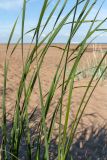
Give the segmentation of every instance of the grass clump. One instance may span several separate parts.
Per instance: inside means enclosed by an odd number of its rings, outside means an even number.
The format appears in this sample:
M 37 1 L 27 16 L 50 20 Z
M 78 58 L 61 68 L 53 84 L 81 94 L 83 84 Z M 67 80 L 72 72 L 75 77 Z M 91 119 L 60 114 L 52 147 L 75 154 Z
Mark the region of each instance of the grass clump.
M 2 138 L 1 153 L 2 159 L 6 160 L 10 159 L 14 160 L 22 158 L 21 156 L 22 142 L 24 138 L 25 144 L 24 154 L 29 160 L 34 159 L 36 160 L 43 159 L 49 160 L 50 159 L 66 160 L 69 156 L 71 160 L 73 155 L 69 154 L 75 137 L 76 131 L 85 109 L 98 83 L 107 69 L 106 64 L 102 69 L 102 64 L 106 58 L 107 52 L 106 50 L 101 58 L 97 63 L 90 76 L 90 79 L 87 86 L 84 94 L 81 99 L 81 103 L 77 107 L 77 111 L 75 117 L 71 117 L 71 112 L 73 96 L 74 87 L 78 74 L 78 67 L 80 64 L 82 57 L 85 55 L 90 43 L 92 43 L 96 37 L 89 42 L 90 39 L 95 32 L 102 31 L 107 31 L 101 28 L 107 18 L 100 21 L 97 18 L 103 4 L 101 6 L 97 12 L 93 17 L 94 18 L 88 21 L 88 16 L 97 3 L 97 0 L 93 1 L 89 0 L 77 0 L 74 2 L 74 6 L 71 6 L 70 10 L 65 14 L 63 18 L 61 17 L 63 12 L 65 9 L 68 2 L 67 0 L 64 1 L 61 7 L 59 7 L 60 3 L 60 0 L 56 1 L 47 18 L 45 23 L 43 25 L 43 19 L 48 8 L 51 2 L 48 0 L 44 0 L 37 25 L 37 26 L 25 33 L 24 31 L 25 25 L 26 6 L 29 1 L 24 0 L 23 3 L 22 13 L 21 11 L 22 17 L 21 36 L 17 42 L 14 46 L 10 54 L 8 56 L 8 51 L 17 23 L 18 17 L 12 29 L 7 46 L 5 62 L 4 67 L 4 79 L 2 109 Z M 14 110 L 15 108 L 11 129 L 8 130 L 7 126 L 6 101 L 6 89 L 9 63 L 12 56 L 17 47 L 21 41 L 21 46 L 23 66 L 22 73 L 16 96 Z M 48 91 L 44 96 L 43 91 L 40 70 L 41 72 L 42 65 L 50 47 L 58 48 L 62 53 L 53 78 L 50 86 Z M 32 117 L 34 117 L 38 109 L 37 106 L 32 113 L 28 114 L 30 98 L 33 92 L 35 85 L 37 85 L 39 89 L 40 113 L 40 117 L 36 127 L 37 132 L 33 136 L 33 142 L 31 132 L 32 128 L 30 124 Z M 64 47 L 60 47 L 52 44 L 54 40 L 58 34 L 65 25 L 69 25 L 70 26 L 68 39 Z M 79 44 L 73 49 L 71 44 L 75 35 L 79 29 L 84 23 L 88 23 L 90 27 L 88 28 L 85 36 Z M 34 43 L 33 48 L 30 49 L 25 60 L 24 57 L 24 36 L 33 31 L 34 33 L 32 39 L 31 44 Z M 42 38 L 42 35 L 45 31 L 46 27 L 48 27 L 49 23 L 58 7 L 61 9 L 57 13 L 55 22 L 53 25 L 52 29 L 46 36 Z M 60 93 L 54 108 L 50 119 L 48 124 L 48 114 L 50 113 L 51 105 L 57 90 L 60 90 Z M 56 149 L 51 151 L 51 145 L 54 137 L 56 122 L 57 124 L 58 135 L 55 141 L 57 145 Z M 90 87 L 91 87 L 96 76 L 101 68 L 102 70 L 90 92 Z M 66 96 L 66 100 L 64 118 L 63 117 L 63 105 Z M 34 69 L 30 77 L 29 74 L 32 65 L 36 65 Z M 29 83 L 27 83 L 27 78 L 30 78 Z M 71 21 L 67 22 L 70 17 Z M 53 153 L 53 157 L 51 157 L 51 153 Z M 58 117 L 58 124 L 56 121 Z M 78 7 L 81 5 L 81 9 Z M 36 124 L 36 121 L 32 122 Z M 8 137 L 8 132 L 10 133 Z

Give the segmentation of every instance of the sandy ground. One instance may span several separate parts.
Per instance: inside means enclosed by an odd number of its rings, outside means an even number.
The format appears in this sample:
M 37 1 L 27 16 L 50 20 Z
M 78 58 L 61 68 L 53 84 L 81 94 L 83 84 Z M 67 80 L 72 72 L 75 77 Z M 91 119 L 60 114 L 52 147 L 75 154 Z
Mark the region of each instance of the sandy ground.
M 104 84 L 100 83 L 87 106 L 82 120 L 81 121 L 81 126 L 79 131 L 83 131 L 82 135 L 85 135 L 79 137 L 77 142 L 75 143 L 75 147 L 73 148 L 77 147 L 77 152 L 75 152 L 74 157 L 78 156 L 78 160 L 79 160 L 79 155 L 80 153 L 84 153 L 83 150 L 87 151 L 86 155 L 84 155 L 83 159 L 85 158 L 84 157 L 91 153 L 96 146 L 101 148 L 102 146 L 106 145 L 107 139 L 107 134 L 103 134 L 106 133 L 107 113 L 107 82 L 106 80 L 102 83 Z M 12 57 L 11 57 L 9 70 L 7 84 L 7 98 L 6 105 L 8 116 L 8 121 L 9 119 L 10 121 L 13 116 L 16 93 L 20 79 L 22 71 L 22 70 L 21 47 L 19 45 L 18 47 Z M 52 81 L 57 65 L 61 56 L 61 51 L 57 49 L 51 48 L 50 48 L 43 63 L 42 69 L 40 74 L 43 90 L 43 94 L 47 93 L 48 90 Z M 0 49 L 0 120 L 2 115 L 1 106 L 2 102 L 3 82 L 4 73 L 3 72 L 3 67 L 4 63 L 6 46 L 1 44 Z M 72 102 L 72 107 L 73 113 L 75 116 L 75 111 L 80 103 L 82 97 L 85 91 L 85 88 L 81 87 L 82 88 L 75 88 L 74 90 Z M 31 102 L 29 106 L 29 112 L 32 112 L 35 106 L 39 105 L 39 97 L 38 88 L 36 85 L 33 92 L 33 96 L 31 98 Z M 76 81 L 75 86 L 81 86 L 87 85 L 87 79 L 82 79 L 78 81 Z M 49 116 L 50 117 L 55 105 L 57 99 L 60 92 L 57 92 L 54 99 L 53 104 L 52 104 Z M 107 49 L 107 45 L 97 45 L 98 51 L 101 47 L 104 51 L 105 50 Z M 28 51 L 29 47 L 30 46 L 26 45 L 24 47 L 24 52 L 25 58 Z M 86 144 L 84 142 L 85 136 L 87 132 L 91 132 L 90 133 L 87 139 Z M 66 102 L 67 97 L 65 97 L 63 111 L 66 111 Z M 92 47 L 94 46 L 90 46 L 87 52 L 92 52 Z M 81 61 L 84 63 L 86 62 L 86 57 Z M 103 154 L 107 155 L 107 148 L 105 148 L 106 150 Z M 9 52 L 10 52 L 13 46 L 11 45 Z M 96 138 L 96 134 L 97 136 L 97 141 Z M 98 137 L 100 138 L 98 141 Z M 96 153 L 97 155 L 97 151 L 96 149 Z M 63 48 L 63 45 L 59 45 L 62 46 Z M 33 65 L 32 68 L 34 67 Z M 98 130 L 95 129 L 97 128 Z

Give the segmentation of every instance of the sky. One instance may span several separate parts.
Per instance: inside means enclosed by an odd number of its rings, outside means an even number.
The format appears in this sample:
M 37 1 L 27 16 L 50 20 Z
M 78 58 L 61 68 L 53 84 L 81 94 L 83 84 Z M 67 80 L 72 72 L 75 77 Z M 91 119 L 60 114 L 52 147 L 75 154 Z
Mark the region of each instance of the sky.
M 11 30 L 18 15 L 20 15 L 15 31 L 14 35 L 12 39 L 12 43 L 15 43 L 21 35 L 21 11 L 23 4 L 23 0 L 0 0 L 0 43 L 7 43 Z M 40 13 L 41 8 L 43 4 L 44 0 L 29 0 L 29 2 L 27 2 L 26 12 L 25 27 L 25 32 L 35 27 L 36 27 Z M 62 29 L 53 42 L 56 43 L 65 43 L 67 40 L 69 36 L 70 30 L 70 25 L 66 25 L 66 26 L 62 28 Z M 88 28 L 89 28 L 89 24 L 85 24 L 83 25 L 82 25 L 74 37 L 72 41 L 72 43 L 79 43 L 84 37 L 87 32 Z M 41 37 L 42 38 L 47 35 L 48 32 L 52 30 L 53 25 L 61 7 L 64 2 L 64 0 L 61 0 L 60 4 L 49 23 Z M 107 17 L 107 0 L 105 0 L 104 4 L 99 14 L 97 19 L 101 19 L 102 20 Z M 57 1 L 58 0 L 51 0 L 51 2 L 47 9 L 47 10 L 44 16 L 42 24 L 44 24 L 52 9 Z M 75 0 L 68 0 L 68 2 L 61 16 L 61 19 L 64 19 L 63 18 L 75 3 L 77 1 Z M 103 1 L 104 0 L 98 0 L 97 4 L 96 5 L 90 13 L 87 19 L 93 19 L 95 15 L 95 14 Z M 103 33 L 93 42 L 97 43 L 107 43 L 107 33 Z M 25 36 L 24 41 L 25 43 L 29 43 L 30 42 L 33 35 L 33 32 Z M 80 5 L 78 9 L 77 16 L 77 18 L 82 8 L 82 5 Z M 106 21 L 102 27 L 103 28 L 107 29 L 107 25 Z M 68 20 L 68 22 L 72 20 L 72 15 L 71 15 Z M 98 32 L 94 34 L 92 38 L 98 34 Z M 90 0 L 91 4 L 93 1 L 94 0 Z

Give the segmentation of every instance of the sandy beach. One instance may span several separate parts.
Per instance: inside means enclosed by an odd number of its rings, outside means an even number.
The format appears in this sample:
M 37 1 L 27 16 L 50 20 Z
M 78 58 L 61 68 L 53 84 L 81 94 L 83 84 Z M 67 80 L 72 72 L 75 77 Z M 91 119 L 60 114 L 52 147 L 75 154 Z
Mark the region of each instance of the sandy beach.
M 88 132 L 89 132 L 88 137 L 86 136 L 87 140 L 87 144 L 89 138 L 92 138 L 90 143 L 94 141 L 95 139 L 91 136 L 92 132 L 96 135 L 99 131 L 103 132 L 103 128 L 105 131 L 107 127 L 106 125 L 107 121 L 107 81 L 106 79 L 102 82 L 100 82 L 92 96 L 87 106 L 80 124 L 78 132 L 82 133 L 83 130 L 84 134 L 84 135 Z M 19 45 L 12 56 L 10 60 L 10 62 L 7 81 L 7 91 L 6 102 L 7 118 L 10 123 L 14 115 L 14 111 L 15 101 L 16 95 L 22 72 L 22 63 L 21 50 L 21 46 Z M 59 61 L 62 53 L 59 49 L 51 47 L 48 51 L 45 57 L 40 74 L 41 81 L 43 89 L 43 96 L 47 93 L 49 89 Z M 71 107 L 71 120 L 72 120 L 81 101 L 81 99 L 86 89 L 85 88 L 89 82 L 89 78 L 82 78 L 80 79 L 75 81 L 74 89 Z M 3 71 L 5 56 L 6 49 L 6 45 L 0 45 L 0 119 L 2 119 L 2 110 L 1 106 L 2 102 L 3 84 L 4 71 Z M 40 119 L 39 115 L 40 105 L 39 98 L 39 94 L 38 83 L 34 88 L 32 95 L 30 99 L 29 110 L 29 114 L 31 114 L 34 110 L 37 105 L 38 113 L 36 116 L 36 120 Z M 95 141 L 95 145 L 91 144 L 84 146 L 86 145 L 82 142 L 84 138 L 80 139 L 79 148 L 83 147 L 81 151 L 81 148 L 80 151 L 82 154 L 84 150 L 88 149 L 87 154 L 90 152 L 98 145 L 99 141 L 101 141 L 100 146 L 100 148 L 103 147 L 103 141 L 102 143 L 104 137 L 103 133 L 99 133 L 103 135 L 102 136 L 98 142 Z M 53 100 L 51 105 L 49 114 L 48 115 L 47 120 L 48 122 L 54 110 L 55 105 L 60 94 L 60 88 L 59 88 L 56 93 Z M 29 50 L 29 45 L 25 43 L 24 48 L 24 58 L 26 59 L 27 54 Z M 66 106 L 67 100 L 67 96 L 64 97 L 63 112 L 63 116 L 65 116 Z M 86 56 L 92 53 L 93 49 L 93 45 L 90 45 L 88 49 L 87 48 Z M 29 83 L 29 79 L 31 76 L 35 66 L 35 61 L 33 65 L 32 65 L 30 73 L 26 83 Z M 107 49 L 107 45 L 97 45 L 97 49 L 100 50 L 102 47 L 102 51 Z M 82 65 L 86 63 L 86 57 L 84 56 L 81 62 Z M 12 49 L 14 45 L 11 45 L 8 54 L 10 54 Z M 60 44 L 58 45 L 57 43 L 57 46 L 63 47 L 65 46 Z M 55 132 L 57 136 L 57 123 L 56 125 L 56 130 Z M 75 45 L 72 45 L 71 48 L 75 48 Z M 79 152 L 77 148 L 77 154 L 79 154 Z M 64 119 L 62 119 L 62 124 L 64 121 Z M 77 144 L 76 143 L 77 147 L 78 148 L 78 142 Z M 70 66 L 69 64 L 68 69 Z

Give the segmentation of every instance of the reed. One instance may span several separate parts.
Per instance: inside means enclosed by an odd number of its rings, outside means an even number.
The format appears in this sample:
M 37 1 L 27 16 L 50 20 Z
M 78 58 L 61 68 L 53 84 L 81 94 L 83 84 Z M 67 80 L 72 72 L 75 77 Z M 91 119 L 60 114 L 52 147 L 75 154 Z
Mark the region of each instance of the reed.
M 65 160 L 70 156 L 71 160 L 73 155 L 69 155 L 75 136 L 76 132 L 85 109 L 99 81 L 102 77 L 106 71 L 107 67 L 106 60 L 107 50 L 103 53 L 101 58 L 98 62 L 96 56 L 90 55 L 90 59 L 94 58 L 95 69 L 91 69 L 92 74 L 88 75 L 90 78 L 84 94 L 82 98 L 79 106 L 77 106 L 77 112 L 73 118 L 73 121 L 70 121 L 71 117 L 70 111 L 71 112 L 73 97 L 74 85 L 78 75 L 82 74 L 84 72 L 88 73 L 86 65 L 83 69 L 83 71 L 80 69 L 78 74 L 78 68 L 80 65 L 82 57 L 87 54 L 86 50 L 96 37 L 93 40 L 92 35 L 96 32 L 106 32 L 106 29 L 100 29 L 107 18 L 101 21 L 97 19 L 99 13 L 103 5 L 103 2 L 98 11 L 91 20 L 88 20 L 89 13 L 93 10 L 97 3 L 97 0 L 78 0 L 74 1 L 74 6 L 71 6 L 70 10 L 65 14 L 63 18 L 61 17 L 63 12 L 66 8 L 68 1 L 69 0 L 65 0 L 61 7 L 60 4 L 61 0 L 56 0 L 55 4 L 51 9 L 45 23 L 43 25 L 43 19 L 46 12 L 51 2 L 50 0 L 45 0 L 42 7 L 37 25 L 37 26 L 25 33 L 24 31 L 25 25 L 25 18 L 27 10 L 26 6 L 29 1 L 24 0 L 22 10 L 20 14 L 22 15 L 21 36 L 17 42 L 14 46 L 10 54 L 8 56 L 8 52 L 15 29 L 18 22 L 19 16 L 16 20 L 12 29 L 7 45 L 6 56 L 4 66 L 4 77 L 2 109 L 2 144 L 1 153 L 2 159 L 6 160 L 10 159 L 15 160 L 20 158 L 20 146 L 24 137 L 26 144 L 26 149 L 24 149 L 27 159 L 31 160 L 32 159 L 38 160 L 41 159 L 49 160 L 51 155 L 50 154 L 50 149 L 51 143 L 53 139 L 57 116 L 59 120 L 58 123 L 58 136 L 55 141 L 58 147 L 55 152 L 53 149 L 53 154 L 58 153 L 52 159 Z M 23 69 L 15 100 L 15 104 L 14 109 L 15 109 L 14 116 L 12 120 L 12 125 L 10 133 L 10 137 L 8 137 L 7 120 L 6 115 L 6 88 L 8 73 L 9 62 L 17 47 L 20 42 L 21 42 Z M 55 47 L 60 50 L 62 54 L 57 67 L 49 89 L 47 93 L 43 96 L 43 88 L 41 83 L 41 79 L 40 72 L 44 59 L 47 55 L 48 49 L 51 47 Z M 32 141 L 30 121 L 37 109 L 36 107 L 29 117 L 28 111 L 30 98 L 33 93 L 34 85 L 39 85 L 39 96 L 41 112 L 40 116 L 40 120 L 37 126 L 38 134 L 32 135 L 35 137 L 33 143 Z M 66 24 L 70 26 L 69 32 L 69 36 L 65 45 L 63 48 L 51 44 L 57 36 L 60 31 Z M 83 23 L 89 23 L 90 28 L 88 28 L 85 36 L 82 40 L 73 51 L 71 45 L 72 41 L 79 29 Z M 31 45 L 34 41 L 33 49 L 29 50 L 28 54 L 26 59 L 24 59 L 24 46 L 24 36 L 33 31 L 35 33 L 32 37 Z M 41 37 L 53 16 L 58 7 L 60 8 L 57 13 L 57 17 L 52 29 L 44 38 Z M 54 108 L 49 124 L 47 126 L 48 116 L 54 96 L 58 89 L 60 89 L 60 94 Z M 64 122 L 62 122 L 63 118 L 63 104 L 65 96 L 67 97 L 65 114 L 64 115 Z M 26 83 L 29 76 L 30 69 L 32 64 L 36 66 L 32 72 L 29 83 Z M 88 69 L 94 67 L 90 64 L 90 60 L 88 60 Z M 102 70 L 96 81 L 95 78 L 101 68 Z M 67 21 L 72 14 L 71 22 Z M 92 87 L 93 81 L 95 80 L 95 85 Z M 91 93 L 90 92 L 90 87 L 92 88 Z M 81 9 L 78 7 L 81 5 Z M 23 102 L 21 101 L 23 96 Z M 91 41 L 89 42 L 90 37 Z

